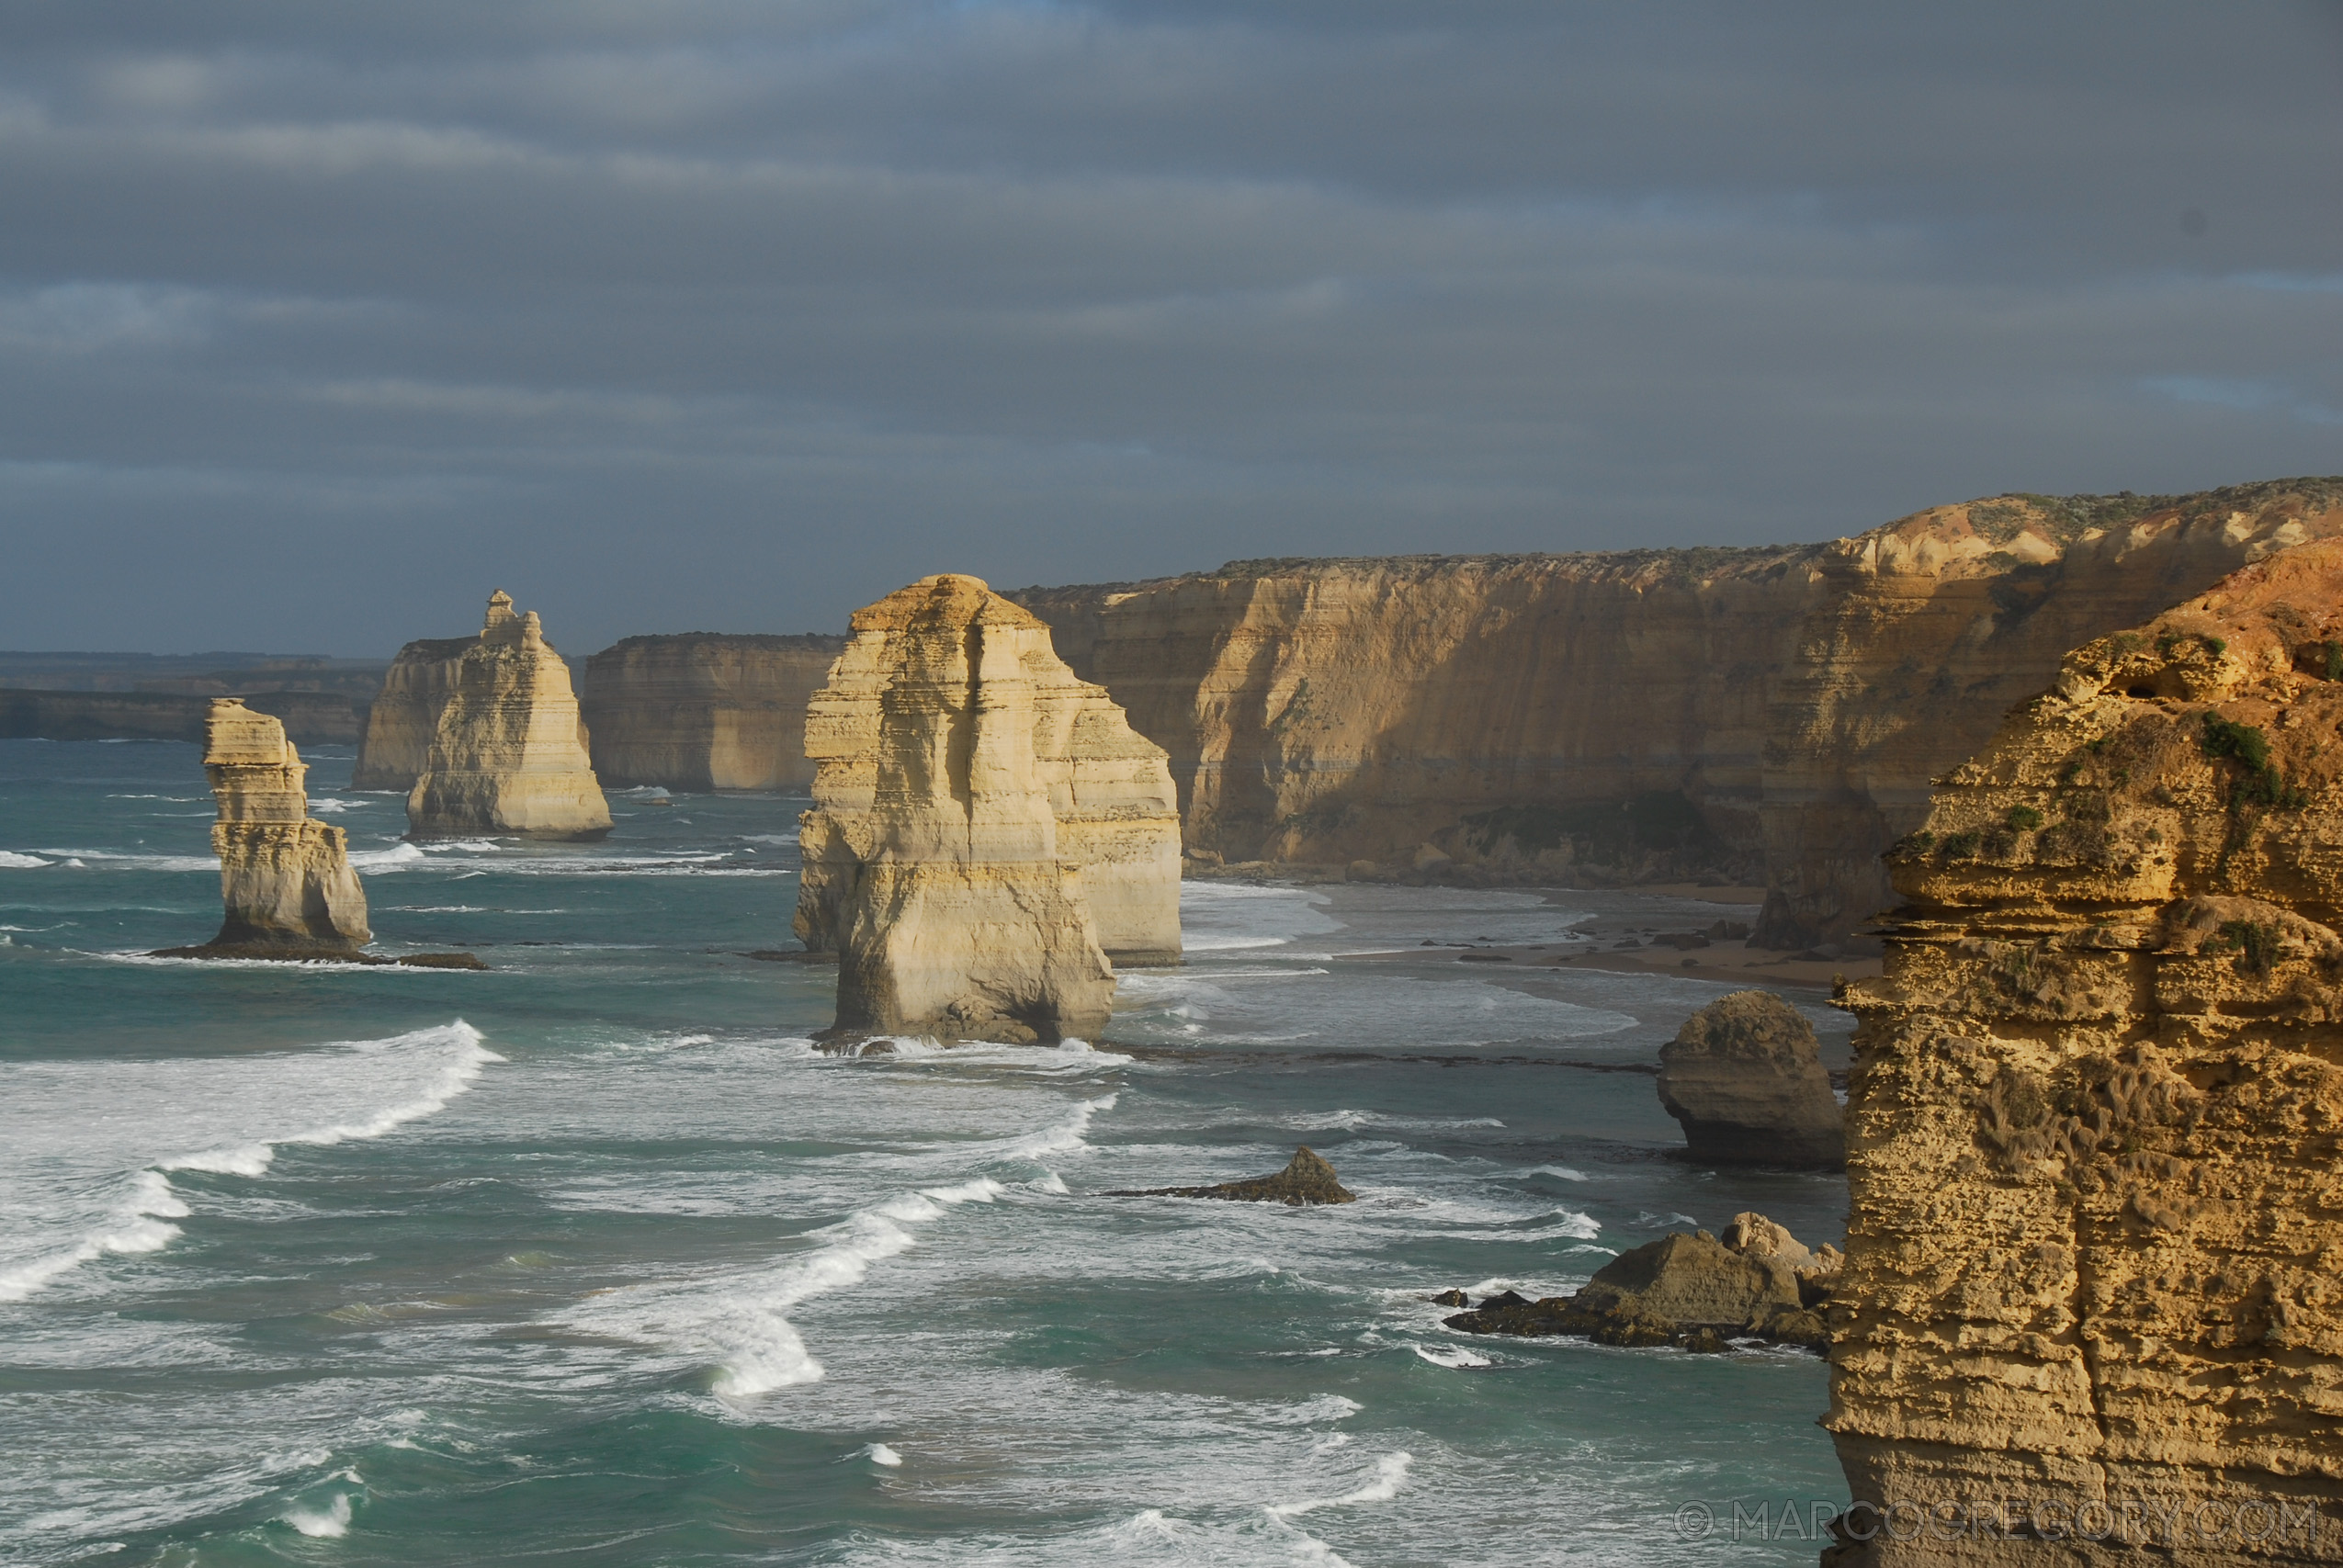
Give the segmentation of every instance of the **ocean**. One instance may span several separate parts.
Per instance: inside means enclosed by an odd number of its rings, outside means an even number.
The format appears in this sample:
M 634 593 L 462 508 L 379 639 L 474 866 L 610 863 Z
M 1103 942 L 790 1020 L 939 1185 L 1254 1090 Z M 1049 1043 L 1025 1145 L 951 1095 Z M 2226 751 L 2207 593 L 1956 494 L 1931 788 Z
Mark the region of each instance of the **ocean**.
M 1693 978 L 1457 962 L 1453 944 L 1484 940 L 1565 950 L 1590 919 L 1680 929 L 1749 910 L 1624 894 L 1190 882 L 1185 964 L 1125 975 L 1108 1036 L 1084 1043 L 818 1055 L 835 970 L 743 955 L 789 946 L 800 797 L 612 795 L 617 829 L 601 844 L 406 843 L 401 798 L 350 791 L 347 750 L 311 752 L 312 813 L 347 828 L 382 951 L 472 950 L 488 972 L 150 960 L 145 950 L 208 940 L 220 919 L 209 796 L 194 745 L 0 740 L 0 1560 L 30 1564 L 1239 1564 L 1812 1563 L 1816 1517 L 1846 1499 L 1827 1435 L 1825 1364 L 1780 1348 L 1713 1356 L 1452 1333 L 1437 1291 L 1566 1292 L 1626 1247 L 1757 1208 L 1812 1243 L 1843 1239 L 1845 1183 L 1835 1176 L 1695 1168 L 1642 1072 L 1688 1013 L 1731 987 Z M 1304 1143 L 1329 1157 L 1359 1202 L 1309 1210 L 1103 1194 L 1273 1172 Z M 1843 1066 L 1851 1023 L 1811 992 L 1790 992 Z

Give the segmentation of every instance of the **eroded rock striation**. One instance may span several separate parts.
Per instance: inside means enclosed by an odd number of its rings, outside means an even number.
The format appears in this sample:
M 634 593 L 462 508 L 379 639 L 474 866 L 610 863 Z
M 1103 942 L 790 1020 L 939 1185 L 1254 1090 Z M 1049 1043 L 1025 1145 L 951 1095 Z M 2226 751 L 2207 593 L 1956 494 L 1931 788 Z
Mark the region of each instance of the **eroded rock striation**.
M 221 864 L 224 922 L 210 945 L 214 949 L 280 949 L 306 953 L 356 949 L 370 941 L 365 896 L 348 860 L 344 829 L 309 818 L 305 784 L 306 768 L 277 717 L 248 709 L 239 697 L 211 702 L 206 729 L 204 765 L 218 806 L 211 840 Z
M 1356 1201 L 1355 1195 L 1341 1186 L 1331 1164 L 1304 1145 L 1282 1171 L 1267 1176 L 1213 1185 L 1114 1191 L 1106 1196 L 1166 1196 L 1239 1201 L 1274 1202 L 1293 1206 L 1349 1203 Z
M 1804 1015 L 1771 991 L 1748 990 L 1727 995 L 1694 1012 L 1660 1053 L 1661 1068 L 1657 1086 L 1661 1105 L 1681 1126 L 1692 1158 L 1715 1164 L 1838 1167 L 1845 1160 L 1840 1108 L 1820 1061 L 1817 1035 Z
M 808 713 L 806 748 L 818 765 L 812 810 L 801 817 L 802 884 L 794 929 L 809 949 L 840 953 L 837 1030 L 843 1035 L 909 1032 L 945 1038 L 1047 1039 L 1094 1034 L 1110 1014 L 1115 978 L 1107 954 L 1178 953 L 1178 825 L 1161 751 L 1131 733 L 1101 689 L 1076 680 L 1051 649 L 1048 627 L 972 577 L 926 578 L 855 614 L 851 639 Z
M 585 660 L 580 703 L 592 740 L 592 763 L 598 777 L 609 787 L 657 786 L 684 791 L 798 791 L 811 785 L 815 771 L 803 745 L 808 705 L 846 643 L 836 636 L 734 636 L 696 633 L 628 637 Z
M 1206 859 L 1410 868 L 1437 856 L 1457 875 L 1613 882 L 1763 877 L 1770 890 L 1756 940 L 1794 949 L 1844 933 L 1890 901 L 1877 855 L 1926 814 L 1930 780 L 1984 745 L 2007 706 L 2043 688 L 2069 648 L 2146 618 L 2269 553 L 2343 529 L 2343 480 L 2268 482 L 2179 498 L 2005 496 L 1930 510 L 1855 536 L 1813 546 L 1544 556 L 1234 561 L 1217 570 L 1144 582 L 1020 591 L 1074 671 L 1104 684 L 1137 730 L 1169 751 L 1190 852 Z
M 613 826 L 607 807 L 591 766 L 566 664 L 544 639 L 537 613 L 515 614 L 510 597 L 500 591 L 491 597 L 481 636 L 455 660 L 450 686 L 438 715 L 423 771 L 409 792 L 408 811 L 412 836 L 435 837 L 490 833 L 555 839 L 598 838 Z
M 1970 1511 L 2017 1499 L 2019 1525 L 1915 1542 L 1875 1529 L 1839 1555 L 1846 1563 L 2039 1562 L 2034 1521 L 2086 1518 L 2129 1533 L 2111 1539 L 2196 1564 L 2343 1558 L 2343 544 L 2327 540 L 2278 555 L 2136 629 L 2090 641 L 2066 658 L 2051 692 L 2011 714 L 1989 745 L 1946 777 L 1923 824 L 1888 857 L 1904 905 L 1893 919 L 1882 976 L 1843 994 L 1862 1020 L 1847 1116 L 1852 1210 L 1828 1419 L 1861 1515 L 1902 1505 Z

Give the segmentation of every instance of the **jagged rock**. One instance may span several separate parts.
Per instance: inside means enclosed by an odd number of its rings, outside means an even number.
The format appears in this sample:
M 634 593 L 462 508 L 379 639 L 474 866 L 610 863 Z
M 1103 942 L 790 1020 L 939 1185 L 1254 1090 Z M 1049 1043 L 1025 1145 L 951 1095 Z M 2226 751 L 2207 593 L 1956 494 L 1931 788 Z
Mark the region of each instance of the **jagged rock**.
M 510 597 L 500 591 L 491 597 L 481 636 L 454 660 L 452 683 L 439 712 L 424 767 L 408 796 L 411 836 L 439 837 L 487 833 L 556 839 L 594 839 L 609 831 L 612 818 L 590 763 L 566 664 L 544 639 L 536 612 L 515 615 Z
M 794 930 L 809 950 L 839 953 L 838 1035 L 908 1032 L 946 1039 L 1044 1040 L 1094 1034 L 1109 1017 L 1115 982 L 1107 950 L 1154 959 L 1178 953 L 1178 824 L 1160 750 L 1132 735 L 1099 689 L 1076 681 L 1051 651 L 1047 626 L 973 578 L 945 574 L 925 579 L 855 615 L 851 641 L 809 713 L 806 747 L 818 764 L 813 809 L 801 818 L 802 877 Z
M 261 956 L 293 948 L 335 953 L 356 949 L 370 940 L 364 893 L 348 862 L 345 830 L 309 818 L 305 785 L 306 769 L 277 717 L 249 710 L 240 697 L 214 699 L 207 719 L 204 762 L 218 810 L 210 839 L 221 863 L 224 921 L 209 946 L 217 956 L 232 947 Z
M 685 791 L 798 791 L 811 784 L 815 769 L 803 746 L 808 708 L 846 641 L 836 636 L 736 636 L 694 633 L 628 637 L 590 657 L 583 665 L 580 701 L 590 736 L 594 771 L 607 788 L 654 785 Z
M 480 644 L 479 635 L 454 638 L 419 639 L 404 644 L 385 674 L 383 683 L 369 710 L 351 775 L 353 789 L 408 792 L 423 773 L 442 711 L 453 692 L 461 656 Z
M 1758 943 L 1794 952 L 1842 935 L 1888 901 L 1878 852 L 1918 824 L 1930 781 L 1983 745 L 2003 708 L 2042 688 L 2070 647 L 2139 621 L 2269 552 L 2343 529 L 2343 480 L 2287 479 L 2183 497 L 2006 495 L 1932 509 L 1849 538 L 1797 547 L 1522 556 L 1244 560 L 1172 579 L 1023 591 L 1013 596 L 1051 624 L 1059 654 L 1127 708 L 1134 728 L 1170 751 L 1193 852 L 1339 868 L 1356 859 L 1402 868 L 1429 841 L 1464 871 L 1580 886 L 1760 876 L 1770 887 Z
M 1160 1196 L 1282 1203 L 1290 1206 L 1349 1203 L 1356 1197 L 1341 1186 L 1331 1165 L 1306 1145 L 1299 1147 L 1286 1168 L 1273 1175 L 1217 1185 L 1109 1192 L 1107 1196 Z
M 2335 928 L 2343 902 L 2343 545 L 2326 540 L 2271 558 L 2136 630 L 2092 641 L 2068 656 L 2050 693 L 2009 714 L 1992 743 L 1941 781 L 1924 826 L 1889 856 L 1903 907 L 1891 917 L 1884 976 L 1841 993 L 1861 1020 L 1848 1113 L 1851 1211 L 1828 1419 L 1859 1510 L 2019 1496 L 2052 1512 L 2142 1502 L 2183 1522 L 2174 1562 L 2332 1561 L 2343 1546 L 2330 1517 L 2315 1550 L 2301 1525 L 2343 1487 L 2343 1213 L 2335 1181 L 2343 1105 L 2343 943 Z M 2038 1545 L 1973 1536 L 1956 1546 L 1879 1538 L 1840 1555 L 1844 1564 L 2033 1563 Z M 2262 1522 L 2252 1537 L 2219 1526 L 2243 1510 Z
M 1675 1233 L 1619 1256 L 1573 1295 L 1530 1301 L 1511 1291 L 1486 1299 L 1474 1310 L 1447 1317 L 1444 1324 L 1465 1332 L 1529 1336 L 1579 1335 L 1608 1344 L 1629 1347 L 1673 1346 L 1698 1350 L 1724 1350 L 1728 1336 L 1752 1336 L 1820 1350 L 1828 1341 L 1828 1329 L 1803 1300 L 1798 1259 L 1818 1265 L 1821 1256 L 1797 1244 L 1788 1232 L 1756 1213 L 1743 1213 L 1728 1231 L 1732 1246 L 1703 1231 Z
M 1693 1013 L 1662 1052 L 1658 1090 L 1661 1104 L 1682 1128 L 1691 1157 L 1709 1163 L 1836 1167 L 1845 1159 L 1840 1109 L 1818 1055 L 1815 1030 L 1796 1010 L 1769 991 L 1749 990 L 1728 995 Z

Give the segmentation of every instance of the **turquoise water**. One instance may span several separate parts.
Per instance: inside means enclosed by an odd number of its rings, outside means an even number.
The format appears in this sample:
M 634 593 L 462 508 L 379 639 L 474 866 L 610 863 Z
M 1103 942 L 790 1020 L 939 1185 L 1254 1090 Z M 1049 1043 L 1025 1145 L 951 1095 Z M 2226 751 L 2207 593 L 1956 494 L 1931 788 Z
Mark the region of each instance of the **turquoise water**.
M 1754 1206 L 1814 1242 L 1840 1236 L 1844 1184 L 1815 1175 L 1711 1173 L 1681 1162 L 1648 1077 L 1553 1066 L 1554 1060 L 1649 1062 L 1686 1013 L 1727 987 L 1693 980 L 1460 964 L 1425 939 L 1560 942 L 1589 912 L 1647 911 L 1656 925 L 1747 911 L 1613 895 L 1190 884 L 1186 966 L 1126 976 L 1111 1035 L 1084 1048 L 973 1047 L 840 1060 L 810 1052 L 835 972 L 737 954 L 788 945 L 797 799 L 614 795 L 617 830 L 597 846 L 403 845 L 401 801 L 347 790 L 347 753 L 311 756 L 314 808 L 349 829 L 383 951 L 470 948 L 490 973 L 191 964 L 134 955 L 209 937 L 220 917 L 206 795 L 193 746 L 0 741 L 0 1559 L 35 1563 L 1238 1563 L 1812 1562 L 1811 1540 L 1682 1537 L 1679 1506 L 1840 1500 L 1819 1360 L 1771 1350 L 1716 1357 L 1453 1335 L 1425 1297 L 1441 1289 L 1565 1291 L 1625 1247 Z M 1322 1211 L 1098 1197 L 1105 1190 L 1219 1180 L 1276 1169 L 1303 1141 L 1329 1156 L 1362 1201 Z M 1797 997 L 1840 1050 L 1847 1022 Z

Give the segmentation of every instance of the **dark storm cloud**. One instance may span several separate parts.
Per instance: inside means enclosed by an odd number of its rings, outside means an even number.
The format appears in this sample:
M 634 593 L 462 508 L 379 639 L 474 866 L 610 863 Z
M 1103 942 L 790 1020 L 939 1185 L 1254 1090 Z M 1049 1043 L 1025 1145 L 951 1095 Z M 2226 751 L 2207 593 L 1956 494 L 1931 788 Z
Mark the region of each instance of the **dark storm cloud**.
M 1004 583 L 1135 576 L 1260 554 L 1545 548 L 1820 537 L 1993 490 L 2172 490 L 2343 467 L 2342 14 L 2337 7 L 1397 5 L 430 4 L 355 6 L 79 3 L 11 6 L 0 72 L 0 514 L 9 521 L 0 641 L 13 647 L 285 645 L 357 652 L 461 628 L 492 582 L 513 589 L 577 652 L 634 630 L 835 627 L 848 609 L 924 570 L 969 569 Z

